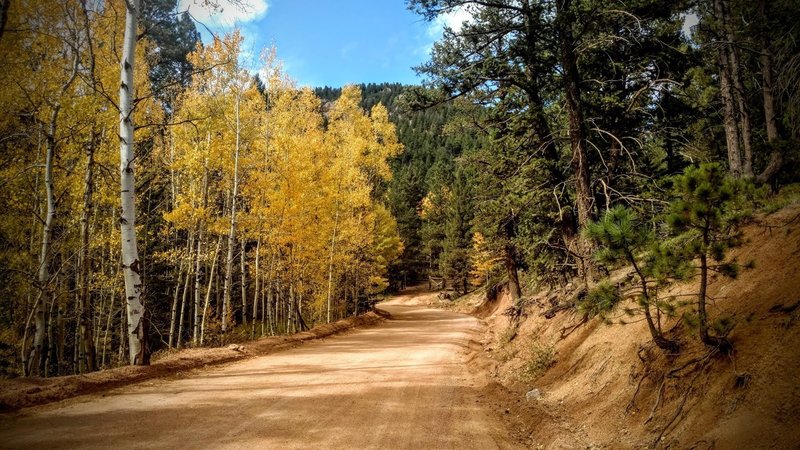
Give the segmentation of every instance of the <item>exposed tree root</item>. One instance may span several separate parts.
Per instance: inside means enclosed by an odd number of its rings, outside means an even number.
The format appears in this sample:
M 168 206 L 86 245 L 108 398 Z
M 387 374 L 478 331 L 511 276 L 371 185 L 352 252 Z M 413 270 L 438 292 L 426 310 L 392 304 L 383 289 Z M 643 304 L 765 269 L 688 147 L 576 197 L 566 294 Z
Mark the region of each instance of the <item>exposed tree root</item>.
M 626 407 L 625 413 L 629 415 L 632 409 L 636 408 L 635 400 L 637 396 L 640 391 L 643 381 L 648 377 L 644 373 L 637 383 L 637 387 L 630 401 Z
M 662 377 L 662 379 L 657 392 L 657 396 L 647 420 L 646 419 L 645 424 L 649 423 L 655 416 L 656 411 L 661 402 L 665 388 L 666 384 L 666 377 Z
M 695 373 L 685 390 L 680 403 L 671 418 L 663 427 L 651 446 L 651 448 L 657 448 L 668 431 L 677 423 L 681 416 L 685 405 L 693 389 L 695 382 L 704 371 L 705 367 L 711 362 L 711 357 L 717 353 L 717 349 L 713 349 L 700 358 L 695 358 L 681 366 L 668 372 L 665 378 L 677 378 L 677 374 L 688 367 L 695 371 Z M 653 416 L 655 410 L 655 406 L 652 415 Z

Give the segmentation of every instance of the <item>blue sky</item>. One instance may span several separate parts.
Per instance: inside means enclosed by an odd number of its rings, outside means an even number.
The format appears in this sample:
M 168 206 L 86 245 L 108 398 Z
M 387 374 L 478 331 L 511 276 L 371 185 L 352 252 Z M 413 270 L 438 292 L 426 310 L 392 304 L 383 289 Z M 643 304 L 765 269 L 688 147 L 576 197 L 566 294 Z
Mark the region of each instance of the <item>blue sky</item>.
M 316 86 L 341 86 L 348 83 L 389 82 L 415 83 L 419 81 L 412 68 L 426 61 L 433 42 L 440 37 L 443 25 L 457 26 L 464 17 L 459 15 L 444 17 L 434 23 L 428 23 L 405 7 L 405 0 L 245 0 L 245 9 L 232 7 L 222 0 L 222 10 L 213 11 L 203 4 L 203 0 L 180 0 L 180 9 L 189 11 L 212 31 L 221 34 L 229 30 L 236 24 L 246 38 L 245 47 L 247 54 L 258 55 L 261 49 L 274 44 L 287 72 L 301 85 Z M 209 40 L 209 34 L 202 25 L 198 25 L 205 41 Z

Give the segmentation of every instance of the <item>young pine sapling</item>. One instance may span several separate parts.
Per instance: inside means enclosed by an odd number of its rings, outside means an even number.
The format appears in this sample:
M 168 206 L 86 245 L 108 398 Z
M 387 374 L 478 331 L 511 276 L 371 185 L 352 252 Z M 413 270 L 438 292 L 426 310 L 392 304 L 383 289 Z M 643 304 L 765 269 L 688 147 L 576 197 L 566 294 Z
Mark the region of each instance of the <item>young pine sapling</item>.
M 659 301 L 657 291 L 661 276 L 650 269 L 657 263 L 664 267 L 669 252 L 656 250 L 648 252 L 649 248 L 654 246 L 653 233 L 639 220 L 634 212 L 623 206 L 617 206 L 607 211 L 599 221 L 589 223 L 586 228 L 585 235 L 599 246 L 594 256 L 602 264 L 608 265 L 623 262 L 631 265 L 634 271 L 636 283 L 635 294 L 646 321 L 654 343 L 663 350 L 670 353 L 675 353 L 679 350 L 677 342 L 666 337 L 662 329 L 661 317 L 663 312 L 670 313 L 674 310 L 669 303 Z M 608 281 L 603 281 L 591 291 L 581 306 L 588 312 L 601 315 L 612 310 L 626 293 Z
M 713 271 L 731 277 L 736 277 L 740 266 L 734 261 L 726 261 L 727 251 L 742 244 L 742 237 L 737 227 L 749 216 L 745 200 L 745 193 L 750 186 L 747 182 L 730 177 L 722 166 L 714 163 L 687 168 L 685 173 L 675 178 L 674 188 L 678 198 L 670 204 L 667 222 L 682 244 L 681 250 L 687 259 L 699 261 L 700 284 L 697 299 L 696 320 L 701 341 L 708 346 L 716 348 L 725 353 L 731 352 L 732 346 L 726 337 L 733 325 L 724 318 L 713 322 L 709 321 L 707 309 L 709 272 Z

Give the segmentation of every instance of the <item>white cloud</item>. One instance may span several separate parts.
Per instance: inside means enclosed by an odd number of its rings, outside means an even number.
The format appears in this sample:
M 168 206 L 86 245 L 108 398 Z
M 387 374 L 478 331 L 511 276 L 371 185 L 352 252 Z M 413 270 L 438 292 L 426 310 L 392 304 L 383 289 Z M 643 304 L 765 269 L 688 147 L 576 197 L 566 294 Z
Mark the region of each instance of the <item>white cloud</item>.
M 230 28 L 236 25 L 254 21 L 259 19 L 267 13 L 269 5 L 266 0 L 179 0 L 179 11 L 188 11 L 195 19 L 212 28 Z
M 474 14 L 474 9 L 463 6 L 460 6 L 446 13 L 441 14 L 431 21 L 426 31 L 428 42 L 416 51 L 425 55 L 430 55 L 433 48 L 433 44 L 441 38 L 445 28 L 449 28 L 457 33 L 460 32 L 465 22 L 470 22 Z
M 449 28 L 456 32 L 456 33 L 460 31 L 464 22 L 468 22 L 472 19 L 473 13 L 465 7 L 459 7 L 440 15 L 433 20 L 428 28 L 428 34 L 431 38 L 438 39 L 445 28 Z

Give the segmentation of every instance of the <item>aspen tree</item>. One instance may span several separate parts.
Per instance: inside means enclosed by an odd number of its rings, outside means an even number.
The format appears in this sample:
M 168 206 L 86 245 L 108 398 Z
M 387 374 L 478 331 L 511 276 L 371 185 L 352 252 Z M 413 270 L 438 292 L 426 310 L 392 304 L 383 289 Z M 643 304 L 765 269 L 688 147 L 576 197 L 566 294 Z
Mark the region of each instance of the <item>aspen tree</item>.
M 135 148 L 133 119 L 134 93 L 134 77 L 138 16 L 140 12 L 140 0 L 126 0 L 126 15 L 120 75 L 119 103 L 120 113 L 120 181 L 121 209 L 120 219 L 122 250 L 122 264 L 125 283 L 130 364 L 135 365 L 149 365 L 149 356 L 146 347 L 146 330 L 144 320 L 144 305 L 142 297 L 141 264 L 139 260 L 135 223 L 136 219 L 135 198 Z

